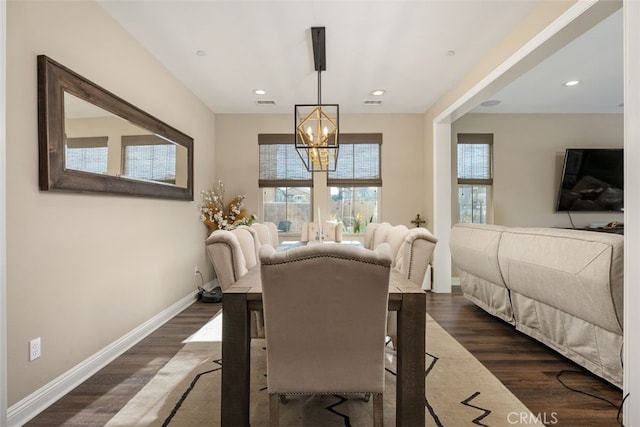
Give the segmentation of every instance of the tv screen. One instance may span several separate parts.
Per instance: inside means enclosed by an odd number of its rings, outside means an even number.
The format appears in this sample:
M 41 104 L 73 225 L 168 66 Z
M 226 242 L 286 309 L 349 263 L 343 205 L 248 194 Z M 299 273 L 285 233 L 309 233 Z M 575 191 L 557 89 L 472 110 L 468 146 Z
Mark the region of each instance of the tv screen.
M 624 206 L 623 201 L 623 149 L 566 149 L 557 207 L 557 211 L 622 211 Z

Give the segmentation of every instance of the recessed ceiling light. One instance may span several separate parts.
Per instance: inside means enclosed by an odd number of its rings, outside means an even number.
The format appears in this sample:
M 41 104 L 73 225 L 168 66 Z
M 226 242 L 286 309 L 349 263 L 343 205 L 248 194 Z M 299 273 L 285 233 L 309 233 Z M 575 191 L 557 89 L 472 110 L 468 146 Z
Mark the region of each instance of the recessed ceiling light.
M 196 50 L 196 55 L 199 56 L 206 56 L 206 51 L 202 50 L 198 50 L 197 52 Z
M 265 95 L 266 93 L 266 91 L 262 89 L 255 89 L 254 92 L 256 95 Z
M 568 87 L 570 86 L 574 86 L 579 84 L 582 82 L 579 80 L 572 80 L 564 83 L 563 85 Z
M 499 104 L 502 102 L 499 100 L 488 100 L 483 102 L 479 105 L 486 107 L 494 106 Z
M 383 89 L 376 89 L 378 90 L 373 90 L 371 93 L 371 95 L 375 96 L 379 96 L 384 95 L 386 91 Z

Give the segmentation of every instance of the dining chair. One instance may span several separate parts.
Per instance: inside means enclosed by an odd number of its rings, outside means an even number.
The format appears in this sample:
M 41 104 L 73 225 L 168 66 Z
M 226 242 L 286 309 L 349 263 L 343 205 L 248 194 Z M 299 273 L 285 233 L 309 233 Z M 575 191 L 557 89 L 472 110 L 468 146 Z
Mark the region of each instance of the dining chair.
M 334 221 L 324 221 L 322 225 L 322 240 L 329 242 L 342 242 L 342 224 Z M 301 229 L 301 236 L 300 240 L 303 242 L 312 242 L 317 240 L 318 223 L 311 222 L 309 223 L 303 223 Z
M 383 415 L 382 402 L 385 380 L 385 344 L 391 253 L 389 244 L 381 244 L 375 251 L 334 243 L 300 247 L 277 253 L 271 246 L 263 246 L 260 251 L 260 265 L 267 350 L 267 385 L 270 401 L 270 425 L 278 426 L 280 397 L 290 395 L 343 394 L 373 394 L 373 425 L 381 427 Z
M 214 230 L 205 241 L 206 251 L 212 264 L 221 287 L 224 292 L 251 269 L 258 268 L 259 259 L 258 254 L 260 247 L 260 241 L 256 230 L 248 226 L 241 226 L 232 230 Z M 264 338 L 264 329 L 261 311 L 251 311 L 251 338 Z
M 250 226 L 256 230 L 261 245 L 268 244 L 276 248 L 279 244 L 279 240 L 277 227 L 274 223 L 270 222 L 266 222 L 262 223 L 254 223 Z

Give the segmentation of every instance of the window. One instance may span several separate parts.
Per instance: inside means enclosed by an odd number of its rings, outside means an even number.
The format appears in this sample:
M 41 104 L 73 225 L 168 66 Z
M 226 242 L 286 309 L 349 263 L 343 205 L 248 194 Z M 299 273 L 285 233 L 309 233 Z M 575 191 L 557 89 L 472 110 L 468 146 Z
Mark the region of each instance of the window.
M 124 176 L 138 179 L 143 179 L 175 184 L 176 182 L 176 145 L 154 135 L 138 135 L 134 136 L 122 136 L 123 152 L 123 172 Z
M 486 223 L 490 212 L 491 190 L 493 182 L 492 171 L 492 156 L 493 134 L 458 134 L 457 155 L 458 211 L 458 222 L 469 223 Z
M 284 232 L 300 233 L 302 224 L 311 221 L 312 217 L 311 212 L 312 201 L 311 192 L 313 184 L 311 172 L 307 171 L 295 148 L 293 134 L 259 134 L 258 138 L 259 148 L 259 186 L 262 190 L 262 221 L 275 223 L 279 231 Z
M 327 179 L 330 198 L 329 205 L 332 219 L 339 220 L 344 224 L 345 232 L 352 233 L 362 233 L 367 223 L 378 221 L 379 190 L 382 185 L 381 170 L 381 154 L 382 134 L 341 134 L 337 166 L 335 172 L 328 172 Z
M 108 142 L 108 137 L 89 137 L 67 138 L 65 146 L 65 168 L 68 169 L 85 171 L 103 174 L 107 172 Z

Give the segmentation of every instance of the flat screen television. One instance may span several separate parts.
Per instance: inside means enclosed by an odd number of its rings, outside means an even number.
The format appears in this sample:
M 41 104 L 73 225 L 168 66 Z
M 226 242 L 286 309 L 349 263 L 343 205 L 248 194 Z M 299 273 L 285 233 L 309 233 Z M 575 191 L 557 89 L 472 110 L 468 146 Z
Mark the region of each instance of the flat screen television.
M 623 177 L 623 149 L 573 149 L 566 149 L 557 206 L 557 211 L 623 211 L 624 206 L 623 193 L 624 186 Z

